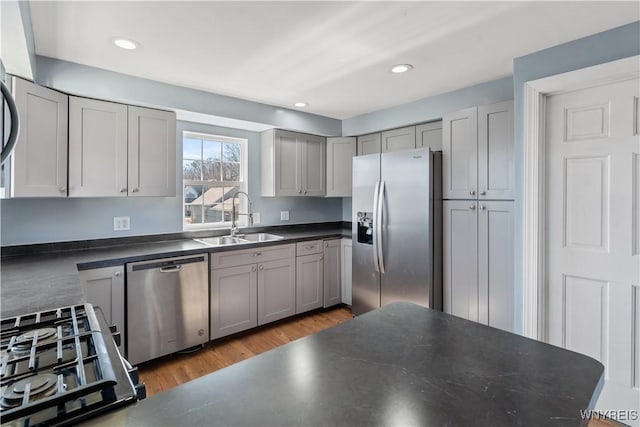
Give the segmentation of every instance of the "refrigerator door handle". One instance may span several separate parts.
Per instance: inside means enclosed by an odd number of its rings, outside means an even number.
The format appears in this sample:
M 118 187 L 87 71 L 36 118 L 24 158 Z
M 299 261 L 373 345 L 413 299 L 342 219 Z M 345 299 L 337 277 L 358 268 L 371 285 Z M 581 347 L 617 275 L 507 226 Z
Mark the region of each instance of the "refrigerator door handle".
M 377 244 L 376 246 L 377 250 L 377 255 L 380 273 L 384 274 L 385 272 L 383 249 L 382 227 L 384 218 L 384 203 L 385 181 L 381 181 L 379 187 L 378 191 L 377 206 L 377 221 L 374 222 L 376 228 Z
M 374 225 L 373 230 L 372 243 L 373 241 L 373 248 L 372 248 L 374 268 L 376 273 L 380 273 L 377 248 L 378 242 L 378 236 L 377 232 L 378 214 L 377 210 L 379 194 L 380 183 L 378 180 L 375 185 L 374 192 L 373 212 L 373 216 L 372 220 Z

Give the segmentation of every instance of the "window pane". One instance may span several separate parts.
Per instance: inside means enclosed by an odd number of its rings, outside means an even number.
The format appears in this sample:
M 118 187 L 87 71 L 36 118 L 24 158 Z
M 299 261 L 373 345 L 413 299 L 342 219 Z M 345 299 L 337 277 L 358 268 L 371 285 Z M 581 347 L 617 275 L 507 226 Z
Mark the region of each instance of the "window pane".
M 240 144 L 232 143 L 223 143 L 223 162 L 240 162 Z
M 202 180 L 202 164 L 200 160 L 183 160 L 183 179 L 190 180 Z
M 204 161 L 203 179 L 206 181 L 216 181 L 216 182 L 221 180 L 221 163 L 216 161 Z
M 203 188 L 202 186 L 185 186 L 183 192 L 184 196 L 184 224 L 196 224 L 202 222 L 202 204 L 203 200 L 202 196 Z
M 222 143 L 215 141 L 203 140 L 203 160 L 213 160 L 220 161 L 221 157 Z
M 226 181 L 240 181 L 240 165 L 237 163 L 223 163 L 223 171 L 224 175 L 223 179 Z
M 201 140 L 197 139 L 189 138 L 183 138 L 183 159 L 202 159 L 201 144 Z

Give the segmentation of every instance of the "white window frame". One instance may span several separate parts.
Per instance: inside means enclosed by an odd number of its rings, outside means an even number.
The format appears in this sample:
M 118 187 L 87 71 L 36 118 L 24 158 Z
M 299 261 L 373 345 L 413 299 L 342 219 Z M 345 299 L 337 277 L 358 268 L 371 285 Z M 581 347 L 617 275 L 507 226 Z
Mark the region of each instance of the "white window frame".
M 187 131 L 182 131 L 182 137 L 183 141 L 181 157 L 182 185 L 181 198 L 182 222 L 184 231 L 188 231 L 208 229 L 219 229 L 231 227 L 231 221 L 227 221 L 212 223 L 185 224 L 185 213 L 184 192 L 185 186 L 190 185 L 214 187 L 227 187 L 238 186 L 241 191 L 248 192 L 248 140 L 244 138 L 233 137 L 221 135 L 208 134 L 199 132 Z M 205 140 L 224 143 L 234 143 L 240 145 L 240 181 L 224 181 L 216 182 L 184 179 L 184 138 L 189 138 Z M 244 213 L 247 208 L 246 197 L 239 197 L 239 211 Z M 238 216 L 238 226 L 247 226 L 247 220 L 246 216 Z

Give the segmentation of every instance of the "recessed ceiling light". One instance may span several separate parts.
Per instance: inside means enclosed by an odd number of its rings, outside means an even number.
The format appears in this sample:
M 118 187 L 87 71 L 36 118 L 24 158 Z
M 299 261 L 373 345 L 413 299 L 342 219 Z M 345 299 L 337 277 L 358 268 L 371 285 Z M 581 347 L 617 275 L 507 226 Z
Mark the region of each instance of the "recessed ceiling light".
M 118 47 L 128 50 L 133 50 L 137 48 L 138 44 L 135 42 L 129 39 L 123 38 L 114 38 L 113 43 Z
M 394 73 L 404 73 L 410 71 L 414 67 L 410 64 L 397 64 L 391 68 L 391 72 Z
M 303 108 L 303 107 L 307 107 L 308 105 L 308 103 L 304 102 L 297 102 L 293 105 L 296 107 Z

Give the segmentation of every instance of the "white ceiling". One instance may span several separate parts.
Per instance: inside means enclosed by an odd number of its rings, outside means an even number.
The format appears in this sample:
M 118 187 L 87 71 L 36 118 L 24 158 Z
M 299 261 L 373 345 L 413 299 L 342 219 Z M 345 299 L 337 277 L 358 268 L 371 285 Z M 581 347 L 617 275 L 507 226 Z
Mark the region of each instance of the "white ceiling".
M 36 54 L 65 60 L 160 81 L 295 109 L 293 102 L 304 101 L 310 104 L 304 111 L 341 119 L 347 118 L 444 92 L 510 75 L 513 58 L 638 20 L 640 16 L 640 2 L 256 2 L 88 2 L 30 1 Z M 126 51 L 115 47 L 110 41 L 118 35 L 140 42 L 138 51 Z M 395 63 L 412 63 L 415 70 L 403 75 L 390 74 L 389 69 Z

